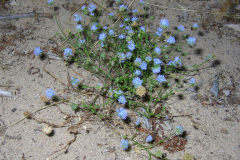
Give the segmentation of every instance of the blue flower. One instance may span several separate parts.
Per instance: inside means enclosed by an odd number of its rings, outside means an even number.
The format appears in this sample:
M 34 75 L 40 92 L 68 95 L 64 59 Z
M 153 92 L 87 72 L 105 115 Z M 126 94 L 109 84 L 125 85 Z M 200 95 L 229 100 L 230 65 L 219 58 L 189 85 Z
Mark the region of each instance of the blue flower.
M 183 32 L 185 29 L 186 28 L 182 25 L 180 25 L 177 27 L 179 31 Z
M 79 40 L 80 43 L 82 44 L 86 42 L 86 40 L 84 38 L 83 40 Z
M 101 43 L 101 47 L 104 47 L 105 43 Z
M 120 34 L 118 38 L 123 39 L 125 38 L 125 35 L 121 34 L 121 36 Z
M 89 8 L 88 9 L 91 13 L 94 12 L 94 11 L 96 8 L 94 4 L 89 4 Z
M 142 81 L 139 77 L 135 77 L 132 82 L 135 88 L 139 88 L 137 87 L 142 86 L 143 79 Z
M 64 53 L 64 58 L 66 58 L 71 55 L 73 54 L 71 49 L 69 48 L 65 48 Z
M 118 98 L 118 102 L 122 104 L 125 104 L 127 102 L 125 97 L 122 95 Z M 124 119 L 124 118 L 123 117 L 123 119 Z
M 53 89 L 48 89 L 45 91 L 45 95 L 50 98 L 52 98 L 55 94 Z
M 115 0 L 116 2 L 121 3 L 121 0 Z
M 138 18 L 136 17 L 134 17 L 130 20 L 133 21 L 137 21 Z
M 137 126 L 140 124 L 140 120 L 137 120 L 135 123 L 136 127 Z
M 125 140 L 123 139 L 120 144 L 123 149 L 126 150 L 128 149 L 128 140 Z
M 131 52 L 132 51 L 135 49 L 135 45 L 133 41 L 132 40 L 128 42 L 128 48 Z
M 127 26 L 126 25 L 126 30 L 131 30 L 132 28 L 133 27 Z
M 113 30 L 109 30 L 109 33 L 107 34 L 112 35 L 114 34 L 114 31 Z
M 194 84 L 195 83 L 195 79 L 193 78 L 191 78 L 189 82 L 190 84 Z
M 105 30 L 109 27 L 106 26 L 104 26 L 103 29 Z
M 160 73 L 161 69 L 160 65 L 156 65 L 152 67 L 152 70 L 154 74 Z
M 191 45 L 195 44 L 196 40 L 196 38 L 194 37 L 190 37 L 187 39 L 187 43 L 190 45 Z
M 139 28 L 141 29 L 139 30 L 143 30 L 141 31 L 145 32 L 145 27 L 143 26 Z
M 193 23 L 193 28 L 195 29 L 199 28 L 199 25 L 197 23 Z
M 96 25 L 99 23 L 95 23 L 91 28 L 92 31 L 96 31 L 98 29 Z
M 183 127 L 180 125 L 179 125 L 175 128 L 176 132 L 176 135 L 182 135 L 183 133 Z
M 76 22 L 80 22 L 82 19 L 82 17 L 77 14 L 73 15 L 75 16 L 75 19 L 74 19 Z
M 134 13 L 137 13 L 138 10 L 136 9 L 131 11 Z
M 164 30 L 161 28 L 157 28 L 157 30 L 156 35 L 160 37 L 162 34 L 161 32 Z
M 152 62 L 152 58 L 149 56 L 148 55 L 145 59 L 147 62 L 148 64 L 151 60 Z
M 146 139 L 147 142 L 151 142 L 153 139 L 153 138 L 150 134 Z
M 206 58 L 206 60 L 212 60 L 213 58 L 213 56 L 209 54 L 208 55 Z
M 90 16 L 92 16 L 93 18 L 94 15 L 93 11 L 92 13 L 91 11 Z
M 106 35 L 106 33 L 102 33 L 100 34 L 99 35 L 99 40 L 101 41 L 105 41 Z
M 181 61 L 179 57 L 177 57 L 174 59 L 174 63 L 177 64 L 182 65 Z
M 134 62 L 134 63 L 136 66 L 140 66 L 142 62 L 141 58 L 136 58 Z
M 33 53 L 37 56 L 38 56 L 43 52 L 41 48 L 39 47 L 38 47 L 34 49 Z
M 121 108 L 116 110 L 116 112 L 117 112 L 119 117 L 123 119 L 126 119 L 127 115 L 128 117 L 127 110 L 122 107 Z
M 81 8 L 83 11 L 86 7 L 86 5 L 83 5 Z
M 139 2 L 139 4 L 144 4 L 144 2 L 145 1 L 141 0 Z
M 113 17 L 115 15 L 112 13 L 107 14 L 111 17 Z
M 77 78 L 71 77 L 71 80 L 72 86 L 78 83 L 79 81 Z
M 128 22 L 130 19 L 129 18 L 125 18 L 124 21 Z
M 119 57 L 119 61 L 124 62 L 126 59 L 126 55 L 125 54 L 121 52 L 122 53 L 117 53 L 118 57 Z
M 132 52 L 128 52 L 126 53 L 126 57 L 129 61 L 130 60 L 132 56 Z
M 158 47 L 156 47 L 154 51 L 159 55 L 161 54 L 161 49 Z
M 144 60 L 139 67 L 143 70 L 146 70 L 147 68 L 147 64 Z
M 54 1 L 52 0 L 48 0 L 48 5 L 53 5 L 54 3 Z
M 76 28 L 78 32 L 84 31 L 83 30 L 82 25 L 77 25 Z
M 172 44 L 176 43 L 175 42 L 175 38 L 172 36 L 171 36 L 167 39 L 167 43 Z
M 119 10 L 122 11 L 124 11 L 128 9 L 128 7 L 123 5 L 123 4 L 119 6 Z
M 175 66 L 176 68 L 177 64 L 176 66 L 175 61 L 170 61 L 169 60 L 168 65 L 173 66 Z
M 160 83 L 164 82 L 165 80 L 166 82 L 165 76 L 163 75 L 158 75 L 158 76 L 156 80 Z
M 124 27 L 124 24 L 122 24 L 118 26 L 121 28 Z
M 118 90 L 114 92 L 118 95 L 122 95 L 124 93 L 120 90 Z
M 162 19 L 160 22 L 160 27 L 164 28 L 164 29 L 168 27 L 169 25 L 169 21 L 166 19 Z
M 154 65 L 159 65 L 163 63 L 160 59 L 156 58 L 154 58 L 153 61 L 154 61 Z
M 136 70 L 134 73 L 134 75 L 139 76 L 143 75 L 142 74 L 140 70 Z

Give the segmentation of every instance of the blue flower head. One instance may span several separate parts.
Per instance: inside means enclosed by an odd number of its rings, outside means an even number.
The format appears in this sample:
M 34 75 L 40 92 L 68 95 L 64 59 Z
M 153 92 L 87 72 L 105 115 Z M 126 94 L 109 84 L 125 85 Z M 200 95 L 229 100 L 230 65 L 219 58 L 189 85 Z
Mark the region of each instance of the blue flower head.
M 99 40 L 101 41 L 105 41 L 106 35 L 106 33 L 102 33 L 100 34 L 99 35 Z
M 66 58 L 71 55 L 73 54 L 71 49 L 69 48 L 65 48 L 64 53 L 64 58 Z
M 121 95 L 118 100 L 119 103 L 121 104 L 125 104 L 127 102 L 125 97 L 122 95 Z
M 124 21 L 128 22 L 130 19 L 131 18 L 125 18 Z
M 173 66 L 177 67 L 175 66 L 177 66 L 175 62 L 176 61 L 170 61 L 169 60 L 168 65 Z
M 91 28 L 92 31 L 96 31 L 98 29 L 96 25 L 99 23 L 95 23 Z
M 105 30 L 109 27 L 106 26 L 104 26 L 103 29 Z
M 177 27 L 179 31 L 183 32 L 185 29 L 186 28 L 182 25 L 180 25 Z
M 111 17 L 113 17 L 115 15 L 112 13 L 107 14 Z
M 93 4 L 89 4 L 89 7 L 88 9 L 92 14 L 96 8 L 97 7 Z
M 121 0 L 114 0 L 116 1 L 114 2 L 121 3 Z
M 54 1 L 52 0 L 48 0 L 48 5 L 53 5 L 54 3 Z
M 138 10 L 136 9 L 131 11 L 134 13 L 137 13 Z
M 145 60 L 148 64 L 151 60 L 152 62 L 152 58 L 149 56 L 148 55 L 145 59 Z
M 83 11 L 86 7 L 86 5 L 83 5 L 81 8 Z
M 128 9 L 128 7 L 123 4 L 119 6 L 119 10 L 122 11 L 124 11 Z
M 161 68 L 160 65 L 156 65 L 152 67 L 152 70 L 154 74 L 157 74 L 161 72 Z
M 119 61 L 124 62 L 126 59 L 126 55 L 125 54 L 121 52 L 122 53 L 117 53 L 117 55 L 119 59 Z
M 158 47 L 156 47 L 154 51 L 155 52 L 159 55 L 161 54 L 161 49 Z
M 90 16 L 94 17 L 92 16 L 96 15 L 92 12 L 90 14 Z
M 162 19 L 160 22 L 160 27 L 161 27 L 165 29 L 169 26 L 169 21 L 166 19 Z
M 191 78 L 189 82 L 191 84 L 195 84 L 195 79 L 193 78 Z
M 213 58 L 213 56 L 209 54 L 208 55 L 206 58 L 206 60 L 212 60 Z
M 72 86 L 80 82 L 79 81 L 77 78 L 71 77 L 71 80 Z
M 123 149 L 126 150 L 128 149 L 128 140 L 127 139 L 125 140 L 123 139 L 120 144 Z
M 139 28 L 141 29 L 140 30 L 144 32 L 145 32 L 145 27 L 143 26 Z
M 136 17 L 134 17 L 130 20 L 133 21 L 137 21 L 138 18 Z
M 193 23 L 193 28 L 195 29 L 199 28 L 199 25 L 197 23 Z
M 131 52 L 132 51 L 135 49 L 135 45 L 133 41 L 132 40 L 128 42 L 128 48 Z
M 196 41 L 196 38 L 194 37 L 190 37 L 187 39 L 187 43 L 190 45 L 194 45 Z
M 138 76 L 142 76 L 142 74 L 140 70 L 136 70 L 134 73 L 134 75 Z
M 140 70 L 146 70 L 147 68 L 147 64 L 144 60 L 139 67 L 142 69 Z
M 142 86 L 143 79 L 142 81 L 139 77 L 135 77 L 132 82 L 135 88 L 139 88 L 137 87 Z
M 119 26 L 120 28 L 124 27 L 124 24 L 120 24 Z
M 175 38 L 172 36 L 171 36 L 167 39 L 167 43 L 172 44 L 176 43 L 175 42 Z
M 77 25 L 76 28 L 78 32 L 84 31 L 83 30 L 82 25 Z
M 164 75 L 158 75 L 157 79 L 156 80 L 160 83 L 167 81 L 166 80 Z
M 107 34 L 112 35 L 114 34 L 114 31 L 112 29 L 108 31 L 110 32 Z
M 128 115 L 127 112 L 127 110 L 122 107 L 121 108 L 116 110 L 118 114 L 119 117 L 123 119 L 126 119 Z
M 183 127 L 180 125 L 179 125 L 175 128 L 176 132 L 176 135 L 182 135 L 183 133 Z
M 104 47 L 105 45 L 105 43 L 101 43 L 101 47 Z M 103 58 L 103 57 L 102 56 L 102 58 Z
M 136 66 L 140 66 L 142 62 L 141 58 L 136 58 L 134 62 L 134 63 Z
M 52 98 L 55 94 L 53 89 L 48 89 L 45 91 L 45 95 L 50 98 Z
M 129 61 L 130 60 L 132 56 L 132 52 L 128 52 L 126 53 L 126 57 Z
M 120 90 L 116 90 L 118 91 L 114 91 L 116 95 L 117 93 L 118 96 L 123 94 L 124 93 Z
M 157 30 L 156 35 L 160 37 L 162 34 L 161 32 L 164 30 L 161 28 L 157 28 Z
M 163 63 L 160 59 L 156 58 L 154 58 L 153 61 L 154 61 L 154 65 L 159 65 Z
M 83 40 L 79 40 L 80 43 L 82 44 L 86 42 L 86 40 L 84 38 Z
M 146 139 L 147 142 L 151 142 L 153 139 L 153 138 L 150 134 Z
M 137 126 L 140 124 L 140 120 L 138 119 L 135 123 L 136 127 Z
M 141 0 L 139 1 L 140 2 L 138 3 L 143 5 L 145 3 L 143 2 L 145 1 Z
M 43 52 L 40 47 L 38 47 L 34 49 L 33 53 L 37 56 L 38 56 Z
M 174 63 L 177 64 L 182 65 L 181 61 L 179 57 L 177 57 L 174 59 Z
M 121 34 L 121 36 L 120 34 L 118 38 L 123 39 L 125 38 L 125 35 Z
M 82 19 L 82 17 L 77 14 L 73 15 L 75 16 L 75 19 L 74 19 L 76 22 L 80 22 Z

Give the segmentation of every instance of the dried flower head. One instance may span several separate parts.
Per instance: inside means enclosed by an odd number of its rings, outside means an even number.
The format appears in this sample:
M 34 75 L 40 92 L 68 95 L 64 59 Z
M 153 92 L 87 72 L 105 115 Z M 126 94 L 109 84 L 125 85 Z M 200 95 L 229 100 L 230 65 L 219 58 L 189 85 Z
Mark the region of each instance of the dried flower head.
M 46 125 L 43 129 L 43 132 L 48 135 L 52 133 L 53 129 L 52 131 L 52 126 L 47 125 L 47 127 Z
M 138 95 L 142 97 L 144 94 L 145 96 L 146 90 L 146 88 L 142 86 L 139 86 L 136 90 L 137 95 Z

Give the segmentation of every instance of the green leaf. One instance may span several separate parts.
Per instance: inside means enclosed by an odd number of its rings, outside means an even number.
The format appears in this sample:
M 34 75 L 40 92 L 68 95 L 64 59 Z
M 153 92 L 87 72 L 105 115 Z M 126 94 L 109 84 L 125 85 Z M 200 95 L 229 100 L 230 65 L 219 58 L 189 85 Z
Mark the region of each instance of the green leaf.
M 72 102 L 71 107 L 73 111 L 77 109 L 78 105 L 73 103 Z

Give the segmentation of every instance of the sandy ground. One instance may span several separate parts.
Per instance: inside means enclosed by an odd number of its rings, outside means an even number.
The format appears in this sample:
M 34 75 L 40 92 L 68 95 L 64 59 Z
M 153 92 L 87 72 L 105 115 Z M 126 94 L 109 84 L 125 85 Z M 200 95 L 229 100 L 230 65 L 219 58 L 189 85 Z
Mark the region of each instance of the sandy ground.
M 42 129 L 47 123 L 39 123 L 30 119 L 25 119 L 16 125 L 11 126 L 23 117 L 23 111 L 34 111 L 46 105 L 40 100 L 46 89 L 50 88 L 55 90 L 56 94 L 64 98 L 69 98 L 79 96 L 76 92 L 66 90 L 68 82 L 67 75 L 78 78 L 84 84 L 95 87 L 101 81 L 85 70 L 76 66 L 68 67 L 60 60 L 40 61 L 32 52 L 38 45 L 46 52 L 61 54 L 63 47 L 69 47 L 69 45 L 58 38 L 55 33 L 60 31 L 54 19 L 43 17 L 38 18 L 26 18 L 0 21 L 0 34 L 1 38 L 0 51 L 1 68 L 0 73 L 0 89 L 11 92 L 14 97 L 0 97 L 0 159 L 35 159 L 49 159 L 104 160 L 128 160 L 149 159 L 145 151 L 134 152 L 135 145 L 131 147 L 129 151 L 123 151 L 120 145 L 121 137 L 112 130 L 105 121 L 99 120 L 96 116 L 92 116 L 81 124 L 77 130 L 77 137 L 70 133 L 69 125 L 65 127 L 54 127 L 54 133 L 50 136 L 45 135 Z M 189 12 L 189 18 L 184 22 L 180 17 L 183 11 L 160 8 L 152 5 L 147 12 L 155 17 L 155 21 L 148 26 L 147 31 L 155 31 L 161 18 L 169 18 L 171 26 L 169 30 L 173 30 L 179 23 L 186 27 L 185 33 L 191 33 L 191 26 L 195 22 L 202 26 L 194 35 L 197 39 L 196 46 L 186 48 L 187 55 L 182 64 L 190 65 L 202 63 L 208 54 L 215 54 L 215 60 L 202 66 L 198 71 L 188 75 L 195 78 L 198 88 L 197 93 L 188 91 L 177 94 L 164 103 L 171 115 L 178 115 L 168 122 L 170 127 L 166 126 L 163 131 L 167 134 L 173 132 L 170 128 L 178 125 L 182 125 L 186 134 L 181 140 L 187 143 L 183 145 L 174 138 L 172 148 L 165 149 L 161 146 L 154 147 L 151 151 L 161 150 L 170 159 L 177 160 L 182 158 L 185 153 L 190 153 L 198 160 L 235 160 L 240 159 L 240 131 L 239 118 L 240 110 L 239 106 L 240 98 L 239 86 L 240 74 L 240 40 L 230 43 L 240 37 L 238 32 L 232 29 L 224 28 L 221 24 L 228 23 L 226 19 L 216 22 L 213 16 L 205 14 Z M 38 13 L 52 13 L 46 1 L 18 0 L 10 5 L 6 4 L 8 10 L 1 10 L 1 15 L 31 13 L 34 9 Z M 84 1 L 68 0 L 70 1 L 59 0 L 53 5 L 58 7 L 57 12 L 57 18 L 63 30 L 68 29 L 75 31 L 75 23 L 71 15 Z M 168 7 L 180 8 L 180 6 L 204 10 L 219 11 L 217 2 L 180 0 L 168 2 Z M 64 123 L 67 116 L 54 106 L 40 111 L 35 114 L 35 118 L 45 120 L 51 123 L 60 124 Z M 217 98 L 209 91 L 216 75 L 219 75 L 219 94 Z M 75 114 L 69 105 L 62 103 L 57 106 L 64 112 L 71 115 Z M 93 101 L 93 96 L 81 96 L 73 101 L 77 103 Z M 64 152 L 66 148 L 52 155 L 56 151 L 65 147 L 70 140 L 75 140 L 67 149 L 67 153 Z M 167 5 L 166 1 L 161 2 L 150 0 L 149 3 L 163 6 Z M 106 10 L 100 18 L 103 23 L 108 24 Z M 115 128 L 122 134 L 133 134 L 124 130 L 119 125 Z M 130 9 L 139 9 L 138 3 L 134 1 Z M 73 119 L 70 124 L 76 124 L 80 119 Z M 79 112 L 79 116 L 84 119 L 85 113 Z M 177 144 L 181 149 L 176 152 Z M 116 13 L 112 7 L 107 8 Z M 101 99 L 96 101 L 101 104 Z M 80 11 L 75 12 L 81 15 Z M 185 114 L 189 116 L 180 116 Z M 110 5 L 109 1 L 106 6 Z

